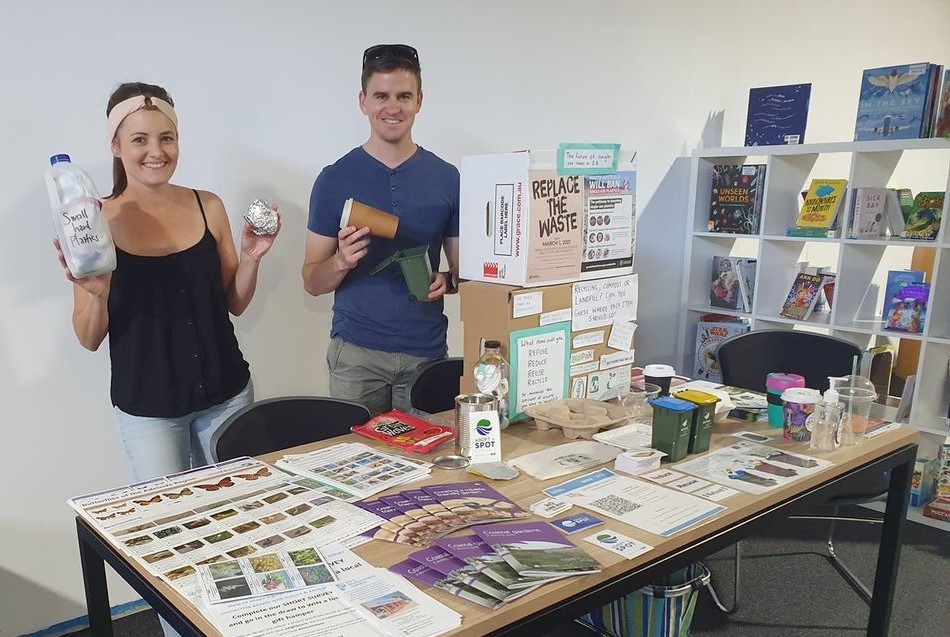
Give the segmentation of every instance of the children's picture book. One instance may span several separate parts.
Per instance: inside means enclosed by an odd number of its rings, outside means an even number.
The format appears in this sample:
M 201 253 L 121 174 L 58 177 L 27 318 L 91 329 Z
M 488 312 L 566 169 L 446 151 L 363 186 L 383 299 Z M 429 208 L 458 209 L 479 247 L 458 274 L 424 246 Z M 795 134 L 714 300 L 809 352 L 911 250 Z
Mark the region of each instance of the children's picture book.
M 778 86 L 750 88 L 745 142 L 745 146 L 800 144 L 804 142 L 811 87 L 811 83 Z
M 914 198 L 913 205 L 909 213 L 905 215 L 905 226 L 901 238 L 920 240 L 935 240 L 939 232 L 941 222 L 945 196 L 945 192 L 933 191 L 919 192 Z
M 810 183 L 806 197 L 799 212 L 795 226 L 801 228 L 812 228 L 829 229 L 835 226 L 836 215 L 844 199 L 848 181 L 844 179 L 813 179 Z
M 823 276 L 803 272 L 799 272 L 795 277 L 781 311 L 781 316 L 798 320 L 806 320 L 812 312 L 821 293 Z
M 854 137 L 854 141 L 862 141 L 886 139 L 910 139 L 928 136 L 933 112 L 933 98 L 936 90 L 935 85 L 939 80 L 939 67 L 929 63 L 917 63 L 868 69 L 863 72 L 860 90 Z
M 721 370 L 718 362 L 717 353 L 718 347 L 724 340 L 750 330 L 749 324 L 733 319 L 729 321 L 712 321 L 702 320 L 697 323 L 695 374 L 696 378 L 717 382 L 721 382 Z
M 950 70 L 944 71 L 941 94 L 938 102 L 937 115 L 937 121 L 936 123 L 934 137 L 950 138 Z
M 736 266 L 738 259 L 730 257 L 713 256 L 712 261 L 712 272 L 710 286 L 710 305 L 714 307 L 733 309 L 743 309 L 739 278 L 739 272 Z
M 921 333 L 924 327 L 930 291 L 930 283 L 914 282 L 904 286 L 897 295 L 890 299 L 885 328 L 912 333 Z
M 922 332 L 924 328 L 930 292 L 930 284 L 922 282 L 911 282 L 900 288 L 899 292 L 889 299 L 884 327 L 885 329 L 917 334 Z
M 474 527 L 474 532 L 520 574 L 525 576 L 540 575 L 565 575 L 595 573 L 601 570 L 599 562 L 567 539 L 551 525 L 546 522 L 530 522 L 522 524 L 486 525 Z
M 892 299 L 899 297 L 903 288 L 910 283 L 919 283 L 924 281 L 925 275 L 923 271 L 913 270 L 890 270 L 887 275 L 882 313 L 882 321 L 886 322 Z
M 758 234 L 761 215 L 766 165 L 762 164 L 750 164 L 746 165 L 713 165 L 712 186 L 708 230 L 712 232 L 743 234 Z
M 851 202 L 850 223 L 849 222 L 850 231 L 848 237 L 853 238 L 876 238 L 881 237 L 887 224 L 885 216 L 888 192 L 887 188 L 867 187 L 860 187 L 853 190 Z

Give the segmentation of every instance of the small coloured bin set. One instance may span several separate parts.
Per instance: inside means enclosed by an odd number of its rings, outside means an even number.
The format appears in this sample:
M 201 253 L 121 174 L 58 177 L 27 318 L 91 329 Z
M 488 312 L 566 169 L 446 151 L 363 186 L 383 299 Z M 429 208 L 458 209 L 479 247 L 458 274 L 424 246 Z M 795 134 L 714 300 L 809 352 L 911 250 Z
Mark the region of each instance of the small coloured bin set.
M 696 390 L 684 390 L 673 396 L 664 396 L 651 401 L 653 412 L 652 447 L 667 454 L 669 461 L 674 462 L 681 460 L 688 454 L 708 451 L 712 432 L 713 418 L 718 397 Z

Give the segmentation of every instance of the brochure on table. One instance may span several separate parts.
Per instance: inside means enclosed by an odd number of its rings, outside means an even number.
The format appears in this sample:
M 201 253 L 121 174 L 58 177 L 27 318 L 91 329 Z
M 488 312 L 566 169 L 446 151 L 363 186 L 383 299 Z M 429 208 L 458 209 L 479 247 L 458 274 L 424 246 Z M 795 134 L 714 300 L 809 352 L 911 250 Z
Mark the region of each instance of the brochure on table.
M 395 486 L 427 478 L 430 473 L 431 464 L 424 461 L 386 453 L 361 443 L 343 443 L 304 454 L 286 455 L 274 464 L 287 471 L 305 476 L 347 494 L 343 499 L 350 501 L 360 500 Z
M 462 616 L 417 589 L 404 579 L 370 565 L 344 547 L 332 544 L 324 549 L 325 558 L 339 579 L 335 583 L 296 591 L 205 606 L 201 609 L 217 627 L 220 632 L 228 637 L 260 637 L 277 634 L 284 636 L 329 635 L 340 637 L 431 637 L 460 626 Z
M 544 490 L 545 495 L 566 500 L 596 512 L 657 535 L 668 537 L 701 523 L 724 511 L 725 507 L 694 496 L 616 474 L 607 469 L 600 469 Z
M 250 457 L 238 459 L 128 486 L 70 499 L 68 503 L 116 548 L 150 572 L 160 577 L 194 603 L 200 596 L 197 575 L 197 567 L 271 552 L 296 550 L 333 543 L 356 546 L 369 540 L 360 534 L 378 526 L 384 519 L 353 505 L 330 497 L 319 491 L 320 485 L 306 478 L 287 475 Z
M 762 445 L 741 439 L 732 445 L 712 451 L 697 458 L 676 464 L 677 470 L 752 494 L 761 494 L 789 484 L 832 465 L 830 461 L 798 454 Z

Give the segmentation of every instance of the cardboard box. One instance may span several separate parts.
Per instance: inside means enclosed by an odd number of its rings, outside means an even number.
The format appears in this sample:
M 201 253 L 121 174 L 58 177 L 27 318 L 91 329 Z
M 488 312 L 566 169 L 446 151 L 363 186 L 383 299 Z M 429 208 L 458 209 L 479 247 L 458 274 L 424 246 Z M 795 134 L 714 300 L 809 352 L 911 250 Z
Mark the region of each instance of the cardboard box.
M 460 217 L 460 278 L 467 280 L 492 282 L 529 287 L 629 274 L 633 271 L 635 236 L 635 196 L 636 178 L 631 153 L 621 153 L 622 171 L 601 176 L 558 175 L 554 151 L 522 152 L 462 157 L 461 164 Z
M 910 506 L 919 507 L 930 501 L 934 494 L 936 479 L 937 460 L 933 459 L 916 459 L 910 492 Z
M 460 313 L 463 326 L 463 349 L 464 369 L 460 387 L 462 393 L 475 392 L 474 369 L 486 340 L 500 340 L 502 353 L 512 366 L 509 394 L 509 403 L 514 415 L 518 414 L 516 401 L 512 399 L 514 387 L 517 383 L 517 357 L 510 350 L 510 339 L 512 332 L 570 323 L 573 315 L 574 284 L 561 284 L 539 288 L 527 288 L 466 280 L 460 286 Z M 613 305 L 607 299 L 603 308 L 591 310 L 590 305 L 583 305 L 580 318 L 587 329 L 569 332 L 568 374 L 570 381 L 569 389 L 556 398 L 579 397 L 609 398 L 618 395 L 622 384 L 629 384 L 633 353 L 607 347 L 613 324 L 603 325 L 603 317 L 615 305 L 630 305 L 618 302 Z M 585 290 L 590 286 L 618 291 L 623 284 L 637 280 L 635 276 L 614 280 L 606 280 L 592 284 L 581 283 L 578 290 Z
M 938 497 L 933 501 L 926 505 L 923 510 L 923 515 L 929 517 L 946 522 L 950 523 L 950 497 Z

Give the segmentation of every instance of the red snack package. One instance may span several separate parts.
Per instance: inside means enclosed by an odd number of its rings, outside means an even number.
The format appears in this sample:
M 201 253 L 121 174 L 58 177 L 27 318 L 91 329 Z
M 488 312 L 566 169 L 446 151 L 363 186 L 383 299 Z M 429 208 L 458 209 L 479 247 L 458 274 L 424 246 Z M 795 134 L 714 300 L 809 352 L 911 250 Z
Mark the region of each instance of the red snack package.
M 392 410 L 373 417 L 364 424 L 351 427 L 351 432 L 388 444 L 408 453 L 425 454 L 454 439 L 454 428 L 430 423 L 398 410 Z

